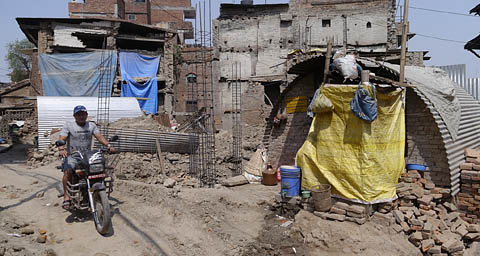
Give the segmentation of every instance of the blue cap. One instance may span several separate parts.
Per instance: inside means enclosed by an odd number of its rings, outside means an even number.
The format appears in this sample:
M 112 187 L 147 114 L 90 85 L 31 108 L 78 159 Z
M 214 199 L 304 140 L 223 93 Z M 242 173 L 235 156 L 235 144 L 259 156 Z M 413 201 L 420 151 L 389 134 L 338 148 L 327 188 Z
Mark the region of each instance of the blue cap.
M 79 105 L 75 107 L 73 111 L 74 116 L 76 113 L 77 113 L 82 111 L 87 112 L 87 111 L 86 107 L 82 105 Z

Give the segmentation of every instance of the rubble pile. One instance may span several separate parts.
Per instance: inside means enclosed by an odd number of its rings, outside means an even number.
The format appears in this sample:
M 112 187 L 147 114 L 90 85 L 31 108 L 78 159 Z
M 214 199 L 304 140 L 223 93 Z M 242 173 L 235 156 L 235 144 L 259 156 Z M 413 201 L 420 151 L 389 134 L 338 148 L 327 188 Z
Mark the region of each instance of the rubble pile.
M 58 165 L 61 165 L 61 158 L 59 152 L 54 144 L 49 144 L 48 148 L 44 150 L 36 150 L 29 153 L 28 156 L 27 165 L 36 168 L 47 165 L 53 162 L 58 162 Z
M 18 130 L 18 136 L 24 137 L 32 137 L 32 138 L 38 134 L 37 129 L 37 115 L 32 115 L 32 117 L 26 119 L 23 126 Z
M 141 116 L 134 118 L 121 118 L 114 122 L 109 125 L 109 128 L 123 128 L 128 129 L 147 130 L 160 131 L 169 132 L 173 132 L 173 130 L 169 127 L 162 126 L 159 122 L 154 119 L 152 115 L 148 115 L 146 116 Z
M 189 167 L 189 154 L 167 153 L 163 153 L 164 172 L 165 176 L 162 175 L 159 162 L 156 154 L 123 152 L 117 155 L 109 156 L 113 160 L 115 178 L 125 180 L 133 180 L 151 184 L 164 184 L 169 176 L 171 178 L 177 183 L 185 186 L 196 187 L 200 186 L 198 180 L 188 175 Z M 170 179 L 167 183 L 173 183 Z
M 458 207 L 460 210 L 462 219 L 470 223 L 476 224 L 480 224 L 480 219 L 479 221 L 480 213 L 480 151 L 473 149 L 465 149 L 464 153 L 466 158 L 464 163 L 460 163 L 461 175 L 461 191 L 458 195 Z
M 232 176 L 233 166 L 232 160 L 233 160 L 232 150 L 233 142 L 231 131 L 226 130 L 222 130 L 216 134 L 215 138 L 215 142 L 216 148 L 215 152 L 217 167 L 217 177 L 221 179 L 228 178 Z M 264 127 L 262 126 L 255 127 L 244 124 L 243 129 L 242 147 L 243 167 L 250 160 L 251 156 L 257 149 L 261 147 L 262 140 L 264 131 Z
M 410 242 L 418 248 L 425 255 L 463 255 L 465 249 L 474 241 L 480 241 L 480 225 L 468 223 L 463 218 L 465 214 L 458 212 L 456 206 L 451 202 L 450 189 L 436 187 L 429 180 L 429 173 L 410 170 L 401 176 L 397 189 L 398 200 L 388 203 L 376 204 L 375 207 L 347 202 L 335 202 L 329 212 L 314 212 L 314 214 L 324 219 L 339 221 L 350 221 L 361 225 L 370 220 L 384 224 L 398 233 L 403 233 L 407 235 Z

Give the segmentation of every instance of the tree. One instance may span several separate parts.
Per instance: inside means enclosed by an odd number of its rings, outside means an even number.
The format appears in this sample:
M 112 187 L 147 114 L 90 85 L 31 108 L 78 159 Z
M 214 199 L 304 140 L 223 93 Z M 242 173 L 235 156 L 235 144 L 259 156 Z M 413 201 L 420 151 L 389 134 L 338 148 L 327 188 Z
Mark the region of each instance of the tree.
M 16 40 L 12 42 L 7 44 L 6 49 L 7 47 L 7 54 L 4 61 L 7 61 L 11 72 L 9 75 L 12 82 L 17 82 L 22 80 L 28 78 L 31 70 L 32 61 L 31 56 L 26 54 L 22 53 L 21 49 L 27 49 L 32 48 L 35 46 L 26 39 L 21 40 Z

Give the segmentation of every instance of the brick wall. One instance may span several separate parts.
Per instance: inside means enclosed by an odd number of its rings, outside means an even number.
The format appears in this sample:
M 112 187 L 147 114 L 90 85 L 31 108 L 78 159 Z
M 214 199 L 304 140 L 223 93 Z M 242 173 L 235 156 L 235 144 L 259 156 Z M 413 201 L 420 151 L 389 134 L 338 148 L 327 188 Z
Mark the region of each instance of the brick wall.
M 69 17 L 77 17 L 81 15 L 75 15 L 75 13 L 79 13 L 98 14 L 98 16 L 102 16 L 106 15 L 108 17 L 112 17 L 115 12 L 115 6 L 117 3 L 118 9 L 117 11 L 123 9 L 123 1 L 113 0 L 89 0 L 82 3 L 69 2 L 68 5 Z
M 269 162 L 273 165 L 277 167 L 281 165 L 294 165 L 295 161 L 295 157 L 297 152 L 306 140 L 312 119 L 307 116 L 305 111 L 296 113 L 287 114 L 287 119 L 285 122 L 281 123 L 279 127 L 273 127 L 270 133 L 270 142 L 268 146 L 268 154 Z M 285 93 L 280 106 L 280 112 L 282 112 L 285 107 L 285 99 L 289 97 L 302 96 L 312 97 L 315 91 L 313 74 L 306 77 L 291 85 L 291 89 Z
M 406 99 L 407 99 L 406 110 L 406 126 L 407 138 L 406 163 L 426 165 L 430 170 L 431 181 L 437 186 L 449 186 L 450 182 L 450 178 L 446 152 L 443 141 L 438 128 L 431 113 L 427 108 L 425 104 L 421 99 L 412 89 L 408 89 Z

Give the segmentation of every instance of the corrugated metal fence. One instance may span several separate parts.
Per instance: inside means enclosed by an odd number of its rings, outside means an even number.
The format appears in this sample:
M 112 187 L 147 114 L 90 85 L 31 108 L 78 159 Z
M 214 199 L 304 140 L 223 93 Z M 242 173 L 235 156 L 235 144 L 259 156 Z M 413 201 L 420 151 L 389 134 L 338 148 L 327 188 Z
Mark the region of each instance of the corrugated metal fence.
M 466 64 L 455 64 L 457 65 L 435 66 L 447 72 L 448 76 L 461 87 L 467 91 L 471 96 L 477 100 L 480 100 L 480 78 L 466 78 Z

